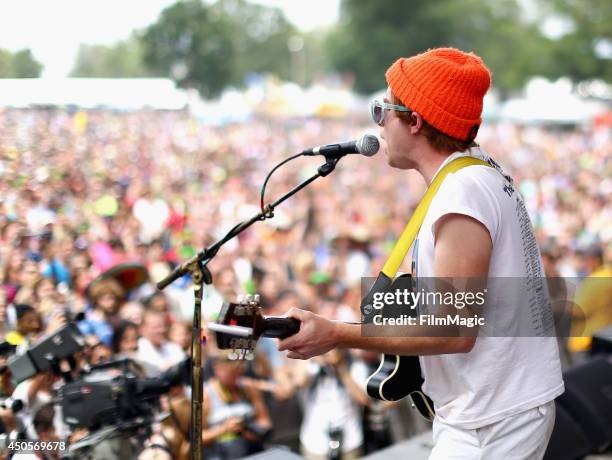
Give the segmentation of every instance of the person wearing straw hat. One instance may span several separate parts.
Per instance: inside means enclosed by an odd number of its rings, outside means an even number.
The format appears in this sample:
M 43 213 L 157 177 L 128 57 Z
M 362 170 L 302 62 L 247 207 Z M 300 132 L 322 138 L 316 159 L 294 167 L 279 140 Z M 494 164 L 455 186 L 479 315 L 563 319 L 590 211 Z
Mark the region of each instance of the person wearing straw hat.
M 544 280 L 541 259 L 532 227 L 521 196 L 513 187 L 511 178 L 474 142 L 480 126 L 484 95 L 490 86 L 491 74 L 479 56 L 452 48 L 437 48 L 409 58 L 399 58 L 386 71 L 388 87 L 385 99 L 372 102 L 371 117 L 379 125 L 388 164 L 393 168 L 418 171 L 433 192 L 424 196 L 430 200 L 422 213 L 422 218 L 412 233 L 405 231 L 398 242 L 407 242 L 399 259 L 390 258 L 380 274 L 393 279 L 406 252 L 412 245 L 413 273 L 417 281 L 431 277 L 496 279 L 507 278 Z M 418 355 L 424 381 L 423 391 L 433 400 L 435 411 L 433 426 L 434 447 L 430 459 L 466 459 L 489 458 L 537 459 L 543 458 L 554 424 L 554 400 L 564 389 L 555 334 L 528 337 L 512 336 L 440 336 L 380 337 L 364 336 L 359 325 L 334 322 L 307 311 L 293 308 L 287 314 L 301 321 L 300 333 L 279 342 L 279 350 L 288 350 L 290 358 L 307 359 L 335 348 L 356 348 L 396 355 Z M 496 296 L 494 307 L 511 326 L 528 315 L 527 304 Z M 537 316 L 546 318 L 547 288 L 538 290 Z M 468 165 L 452 169 L 451 163 Z

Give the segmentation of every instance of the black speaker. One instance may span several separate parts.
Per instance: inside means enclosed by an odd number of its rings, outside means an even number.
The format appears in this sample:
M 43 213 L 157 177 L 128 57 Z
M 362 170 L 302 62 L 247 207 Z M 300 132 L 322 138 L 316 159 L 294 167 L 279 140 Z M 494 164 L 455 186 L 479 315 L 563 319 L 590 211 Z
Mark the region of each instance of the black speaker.
M 588 361 L 569 370 L 564 374 L 565 386 L 565 392 L 557 400 L 558 404 L 576 423 L 587 438 L 592 447 L 592 452 L 601 452 L 612 444 L 612 356 L 598 355 Z
M 554 428 L 543 460 L 574 460 L 581 459 L 591 452 L 591 445 L 586 435 L 578 424 L 560 404 L 556 401 L 556 416 Z

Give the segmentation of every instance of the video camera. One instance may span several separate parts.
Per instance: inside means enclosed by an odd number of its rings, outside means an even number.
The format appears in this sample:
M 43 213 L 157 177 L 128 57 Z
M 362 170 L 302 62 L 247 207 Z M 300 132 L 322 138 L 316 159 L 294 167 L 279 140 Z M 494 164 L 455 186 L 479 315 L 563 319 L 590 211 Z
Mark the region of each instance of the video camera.
M 88 428 L 94 430 L 106 425 L 127 423 L 138 418 L 151 419 L 158 407 L 159 397 L 169 392 L 171 387 L 178 384 L 188 383 L 190 360 L 185 360 L 155 378 L 139 378 L 134 371 L 131 360 L 125 359 L 95 366 L 78 380 L 64 385 L 59 391 L 59 399 L 65 422 L 72 427 Z M 111 372 L 120 370 L 119 374 Z
M 32 377 L 37 374 L 44 372 L 52 368 L 55 372 L 59 372 L 58 367 L 59 361 L 63 359 L 71 359 L 75 353 L 84 348 L 85 344 L 85 340 L 76 323 L 69 323 L 53 334 L 41 340 L 23 354 L 11 357 L 8 362 L 8 367 L 11 371 L 14 381 L 21 381 Z

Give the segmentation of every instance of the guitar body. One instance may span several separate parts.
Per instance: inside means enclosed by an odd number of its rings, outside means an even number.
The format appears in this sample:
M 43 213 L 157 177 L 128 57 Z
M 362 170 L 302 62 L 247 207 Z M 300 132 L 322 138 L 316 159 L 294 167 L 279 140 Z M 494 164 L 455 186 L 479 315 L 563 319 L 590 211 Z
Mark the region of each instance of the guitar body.
M 412 406 L 417 409 L 422 416 L 431 421 L 435 414 L 433 402 L 429 397 L 422 392 L 423 381 L 419 358 L 415 356 L 403 356 L 387 354 L 383 354 L 378 369 L 368 378 L 366 388 L 368 395 L 373 398 L 385 401 L 398 401 L 410 395 L 412 402 Z M 373 293 L 391 291 L 395 289 L 413 289 L 412 280 L 410 274 L 401 274 L 395 280 L 391 280 L 381 273 L 362 302 L 362 313 L 366 304 L 371 304 Z M 405 306 L 386 305 L 384 309 L 385 316 L 392 317 L 406 313 Z M 417 310 L 409 310 L 415 314 Z
M 433 403 L 431 399 L 422 392 L 423 379 L 421 373 L 419 358 L 415 356 L 404 356 L 384 354 L 381 358 L 380 364 L 377 370 L 368 378 L 366 386 L 368 395 L 373 398 L 385 401 L 398 401 L 410 395 L 413 407 L 417 409 L 422 416 L 428 420 L 432 420 L 435 414 Z

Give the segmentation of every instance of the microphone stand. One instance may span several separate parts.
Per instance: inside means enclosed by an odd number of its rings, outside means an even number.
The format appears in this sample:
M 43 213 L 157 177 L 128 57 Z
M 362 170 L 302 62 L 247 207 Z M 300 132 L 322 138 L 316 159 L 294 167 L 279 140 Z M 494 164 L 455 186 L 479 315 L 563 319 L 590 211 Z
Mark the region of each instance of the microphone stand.
M 191 420 L 190 429 L 192 460 L 202 460 L 202 412 L 203 390 L 201 328 L 201 309 L 203 294 L 203 284 L 212 284 L 212 275 L 207 265 L 215 256 L 223 245 L 256 222 L 261 221 L 274 217 L 274 210 L 277 206 L 320 177 L 326 177 L 334 170 L 341 157 L 326 155 L 326 162 L 318 168 L 317 173 L 307 179 L 277 200 L 265 206 L 264 211 L 259 213 L 248 220 L 241 222 L 233 228 L 222 238 L 210 246 L 203 249 L 194 256 L 175 268 L 173 272 L 157 283 L 157 287 L 161 290 L 179 278 L 188 273 L 193 280 L 194 298 L 194 310 L 192 332 L 191 406 Z

